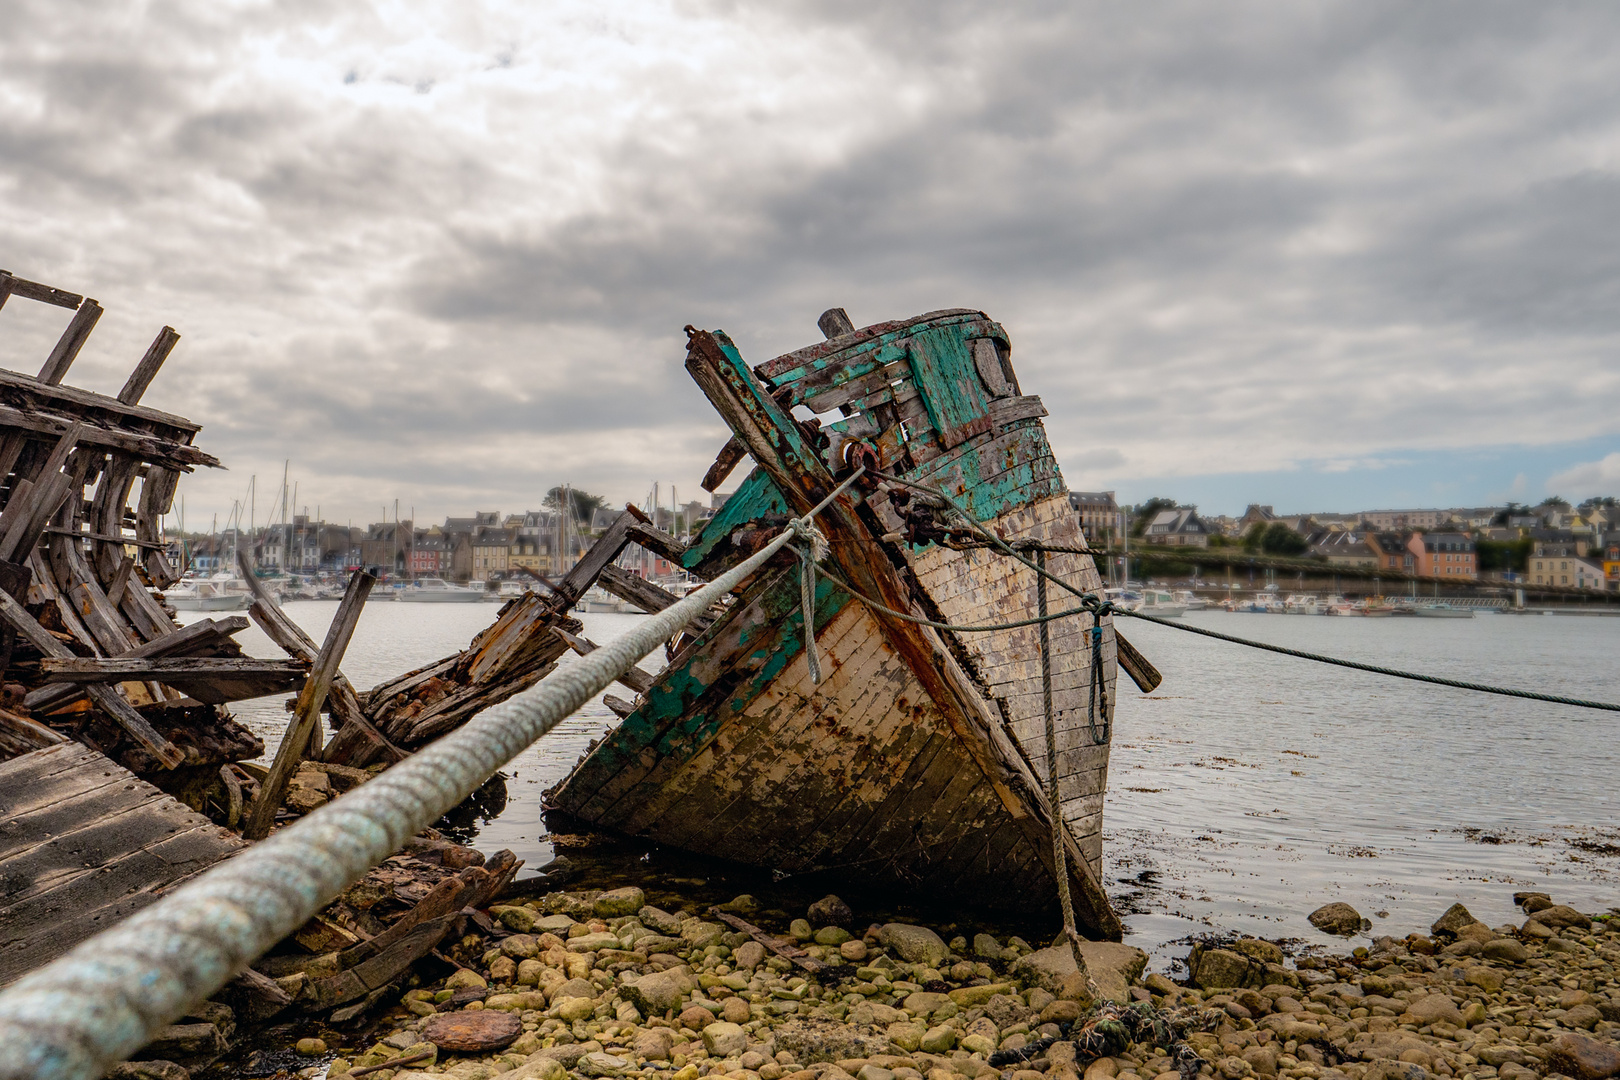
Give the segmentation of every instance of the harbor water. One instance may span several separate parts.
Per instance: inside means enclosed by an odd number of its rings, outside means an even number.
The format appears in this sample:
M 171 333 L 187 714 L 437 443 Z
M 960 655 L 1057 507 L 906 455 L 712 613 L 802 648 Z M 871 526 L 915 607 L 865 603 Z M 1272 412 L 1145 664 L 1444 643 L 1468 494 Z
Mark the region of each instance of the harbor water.
M 1165 675 L 1164 685 L 1145 696 L 1121 676 L 1105 822 L 1105 882 L 1133 943 L 1149 951 L 1162 969 L 1198 934 L 1234 932 L 1327 945 L 1305 918 L 1330 900 L 1348 901 L 1371 921 L 1370 936 L 1421 931 L 1454 900 L 1494 926 L 1514 919 L 1512 892 L 1538 888 L 1586 912 L 1620 905 L 1620 715 L 1490 696 L 1323 666 L 1131 621 L 1124 631 Z M 1447 677 L 1620 702 L 1620 620 L 1480 615 L 1468 620 L 1382 619 L 1233 614 L 1207 610 L 1186 615 L 1185 623 L 1302 649 Z M 535 868 L 552 857 L 556 844 L 541 821 L 540 794 L 559 780 L 615 719 L 598 698 L 509 765 L 505 808 L 471 824 L 484 851 L 508 846 Z M 493 620 L 494 605 L 368 604 L 342 668 L 361 689 L 456 651 Z M 280 698 L 235 705 L 237 716 L 274 748 L 287 714 Z M 639 615 L 581 614 L 586 636 L 602 644 L 641 619 Z M 285 610 L 319 641 L 337 604 L 293 601 Z M 252 655 L 280 655 L 255 626 L 238 637 Z M 655 671 L 663 659 L 655 653 L 642 664 Z

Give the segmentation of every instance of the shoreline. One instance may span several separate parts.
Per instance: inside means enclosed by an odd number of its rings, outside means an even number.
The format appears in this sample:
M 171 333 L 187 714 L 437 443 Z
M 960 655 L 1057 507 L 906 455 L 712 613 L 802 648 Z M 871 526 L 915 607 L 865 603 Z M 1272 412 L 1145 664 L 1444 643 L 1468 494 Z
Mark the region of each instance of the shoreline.
M 949 938 L 918 924 L 867 922 L 833 896 L 790 919 L 747 895 L 714 909 L 651 906 L 641 887 L 578 889 L 493 905 L 442 951 L 437 978 L 412 973 L 389 990 L 363 1025 L 310 1021 L 262 1031 L 259 1051 L 234 1051 L 192 1076 L 370 1077 L 377 1080 L 603 1077 L 680 1080 L 725 1076 L 731 1080 L 1024 1080 L 1408 1080 L 1442 1077 L 1519 1080 L 1538 1074 L 1602 1080 L 1620 1071 L 1620 914 L 1584 915 L 1536 893 L 1518 897 L 1530 913 L 1521 924 L 1487 928 L 1457 904 L 1427 930 L 1338 953 L 1310 952 L 1291 961 L 1282 945 L 1256 938 L 1214 939 L 1193 948 L 1185 984 L 1146 970 L 1147 954 L 1127 945 L 1091 942 L 1085 954 L 1103 1001 L 1088 1000 L 1065 948 L 981 934 Z M 1174 1023 L 1197 1062 L 1178 1073 L 1174 1041 L 1117 1043 L 1097 1058 L 1068 1041 L 1105 1002 L 1148 1008 Z M 759 924 L 773 948 L 717 919 L 721 909 Z M 775 952 L 776 944 L 802 947 L 806 959 L 831 965 L 817 976 Z M 118 1076 L 179 1080 L 179 1073 L 125 1065 Z M 1015 1049 L 1031 1054 L 1029 1061 L 1002 1061 Z

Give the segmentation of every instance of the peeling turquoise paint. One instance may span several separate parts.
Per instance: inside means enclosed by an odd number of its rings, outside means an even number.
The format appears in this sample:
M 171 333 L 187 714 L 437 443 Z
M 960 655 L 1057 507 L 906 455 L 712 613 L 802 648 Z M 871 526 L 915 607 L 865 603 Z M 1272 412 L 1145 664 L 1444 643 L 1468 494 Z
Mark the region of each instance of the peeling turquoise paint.
M 781 492 L 763 471 L 756 467 L 724 505 L 704 526 L 683 555 L 682 563 L 687 570 L 695 569 L 726 543 L 737 528 L 771 517 L 790 518 L 791 512 Z
M 803 650 L 803 617 L 799 597 L 799 575 L 796 568 L 778 576 L 765 586 L 758 601 L 766 618 L 737 627 L 732 625 L 755 601 L 741 603 L 706 632 L 680 667 L 663 671 L 638 708 L 626 717 L 582 763 L 555 796 L 565 810 L 584 805 L 622 769 L 639 766 L 644 750 L 684 762 L 700 751 L 730 719 L 744 711 Z M 824 628 L 851 600 L 850 596 L 825 578 L 818 578 L 816 590 L 816 626 Z M 736 632 L 739 644 L 718 657 L 713 651 Z M 697 670 L 720 671 L 721 677 L 705 682 Z

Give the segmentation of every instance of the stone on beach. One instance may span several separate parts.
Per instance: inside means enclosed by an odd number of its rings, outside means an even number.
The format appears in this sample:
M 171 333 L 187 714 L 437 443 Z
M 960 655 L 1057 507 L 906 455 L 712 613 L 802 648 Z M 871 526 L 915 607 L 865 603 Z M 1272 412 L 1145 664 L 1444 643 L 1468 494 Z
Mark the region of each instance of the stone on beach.
M 1130 1000 L 1130 985 L 1142 974 L 1148 959 L 1147 953 L 1135 947 L 1112 942 L 1088 942 L 1082 942 L 1081 951 L 1088 970 L 1099 991 L 1106 1000 L 1125 1003 Z M 1055 994 L 1060 993 L 1068 977 L 1077 975 L 1077 968 L 1070 947 L 1066 944 L 1039 950 L 1021 958 L 1013 965 L 1013 971 Z
M 882 926 L 878 935 L 880 943 L 896 952 L 908 962 L 926 964 L 934 968 L 950 953 L 945 943 L 934 931 L 922 926 L 891 922 Z
M 1437 935 L 1444 934 L 1455 935 L 1464 928 L 1478 922 L 1462 903 L 1454 903 L 1431 925 L 1431 934 Z
M 1360 913 L 1348 903 L 1340 902 L 1332 902 L 1316 909 L 1308 917 L 1311 924 L 1322 932 L 1343 936 L 1351 936 L 1362 931 L 1366 922 Z
M 522 1021 L 512 1013 L 489 1010 L 453 1012 L 439 1015 L 429 1018 L 422 1030 L 423 1037 L 440 1049 L 462 1052 L 496 1051 L 510 1045 L 522 1033 Z

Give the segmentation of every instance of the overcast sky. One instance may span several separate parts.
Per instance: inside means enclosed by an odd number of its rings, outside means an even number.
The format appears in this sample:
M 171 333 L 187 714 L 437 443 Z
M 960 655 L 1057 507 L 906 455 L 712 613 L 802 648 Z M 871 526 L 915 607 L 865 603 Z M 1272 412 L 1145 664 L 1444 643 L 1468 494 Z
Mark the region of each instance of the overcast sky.
M 860 324 L 954 306 L 982 308 L 1008 328 L 1023 389 L 1040 395 L 1070 487 L 1116 489 L 1126 501 L 1163 493 L 1224 513 L 1255 500 L 1296 512 L 1620 492 L 1620 7 L 1544 3 L 647 3 L 93 3 L 0 1 L 0 268 L 98 298 L 108 310 L 69 381 L 113 393 L 160 326 L 172 323 L 184 337 L 146 401 L 205 424 L 199 443 L 230 466 L 183 482 L 190 528 L 225 514 L 256 472 L 261 521 L 289 457 L 301 502 L 331 519 L 375 520 L 396 498 L 423 521 L 476 509 L 523 510 L 563 480 L 619 500 L 643 498 L 654 479 L 689 496 L 727 433 L 683 372 L 684 324 L 727 329 L 755 363 L 818 339 L 816 315 L 839 304 Z M 0 314 L 0 365 L 36 371 L 68 313 L 14 300 Z

